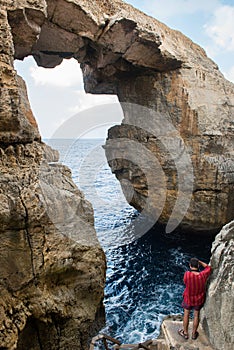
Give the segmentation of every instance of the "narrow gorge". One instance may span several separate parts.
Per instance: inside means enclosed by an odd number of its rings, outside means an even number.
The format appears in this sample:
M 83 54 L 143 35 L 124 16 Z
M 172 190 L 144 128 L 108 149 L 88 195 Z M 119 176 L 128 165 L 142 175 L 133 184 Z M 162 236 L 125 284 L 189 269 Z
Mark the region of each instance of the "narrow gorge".
M 83 0 L 0 0 L 0 80 L 1 84 L 0 117 L 0 182 L 0 230 L 2 239 L 0 258 L 0 288 L 1 292 L 0 315 L 0 349 L 88 349 L 90 339 L 104 323 L 105 315 L 103 303 L 106 267 L 106 259 L 95 232 L 92 206 L 73 182 L 70 170 L 58 162 L 58 153 L 42 142 L 35 119 L 31 110 L 24 81 L 17 74 L 14 68 L 14 61 L 32 55 L 39 66 L 52 68 L 60 64 L 63 59 L 75 58 L 81 65 L 86 92 L 97 94 L 117 94 L 124 113 L 123 124 L 110 128 L 104 149 L 112 171 L 120 182 L 124 194 L 129 203 L 152 221 L 167 225 L 167 231 L 172 233 L 176 227 L 193 232 L 218 232 L 225 225 L 213 245 L 211 262 L 214 272 L 210 285 L 202 323 L 214 348 L 230 350 L 234 341 L 232 330 L 233 308 L 232 286 L 233 272 L 234 165 L 234 85 L 225 79 L 214 62 L 208 58 L 203 49 L 179 32 L 171 29 L 120 0 L 93 1 Z

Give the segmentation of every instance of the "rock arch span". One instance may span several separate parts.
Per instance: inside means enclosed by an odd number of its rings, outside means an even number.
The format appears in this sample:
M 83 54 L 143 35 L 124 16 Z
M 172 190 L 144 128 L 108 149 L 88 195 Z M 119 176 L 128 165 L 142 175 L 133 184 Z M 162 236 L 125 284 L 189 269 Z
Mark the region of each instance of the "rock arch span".
M 133 140 L 140 140 L 145 147 L 159 157 L 167 180 L 167 199 L 160 220 L 165 224 L 169 220 L 175 205 L 181 180 L 178 170 L 169 157 L 167 148 L 163 150 L 151 134 L 145 137 L 148 132 L 133 129 L 131 125 L 141 124 L 144 130 L 144 120 L 149 119 L 149 123 L 154 123 L 154 116 L 137 116 L 125 105 L 128 103 L 137 104 L 167 116 L 179 133 L 192 160 L 194 179 L 190 207 L 181 223 L 182 227 L 197 230 L 216 230 L 233 218 L 234 201 L 233 196 L 233 84 L 224 79 L 216 64 L 207 57 L 204 50 L 180 33 L 147 16 L 121 1 L 96 1 L 91 4 L 87 0 L 82 2 L 61 0 L 57 1 L 50 0 L 38 2 L 32 6 L 29 1 L 16 8 L 8 7 L 8 19 L 13 37 L 15 58 L 22 59 L 28 55 L 33 55 L 38 65 L 45 67 L 55 67 L 65 58 L 73 57 L 80 62 L 83 73 L 86 92 L 112 94 L 117 94 L 126 116 L 124 125 L 111 129 L 106 147 L 106 154 L 110 154 L 112 138 L 120 139 L 130 133 Z M 127 174 L 132 172 L 131 164 L 126 161 L 118 161 L 117 168 L 110 163 L 112 170 L 120 181 L 128 178 L 136 192 L 130 203 L 138 209 L 142 211 L 148 194 L 138 185 L 145 182 L 143 172 L 133 182 Z M 157 196 L 151 200 L 149 215 L 157 206 Z M 183 199 L 176 213 L 183 212 Z M 178 148 L 177 153 L 181 153 L 182 149 Z M 122 187 L 127 197 L 126 188 Z M 182 177 L 186 177 L 187 169 Z

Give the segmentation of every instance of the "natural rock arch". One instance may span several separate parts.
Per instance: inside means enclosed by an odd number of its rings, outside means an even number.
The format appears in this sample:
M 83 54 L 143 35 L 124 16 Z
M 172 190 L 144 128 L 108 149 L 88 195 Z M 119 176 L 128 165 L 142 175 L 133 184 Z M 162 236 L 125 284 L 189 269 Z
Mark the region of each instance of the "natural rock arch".
M 175 150 L 178 154 L 183 153 L 185 148 L 191 158 L 194 178 L 190 206 L 181 223 L 182 227 L 197 230 L 217 230 L 232 219 L 234 210 L 233 187 L 233 96 L 233 85 L 224 79 L 216 64 L 206 57 L 204 50 L 180 33 L 169 28 L 119 0 L 110 2 L 96 1 L 92 3 L 85 1 L 80 2 L 61 0 L 57 1 L 47 0 L 47 9 L 43 0 L 33 6 L 28 1 L 20 7 L 8 9 L 8 20 L 12 31 L 15 51 L 14 57 L 20 59 L 32 54 L 38 64 L 44 67 L 55 67 L 65 58 L 73 57 L 80 62 L 83 73 L 86 92 L 112 94 L 117 94 L 124 111 L 127 124 L 111 129 L 106 148 L 107 157 L 112 153 L 111 139 L 121 139 L 130 134 L 131 140 L 138 141 L 159 158 L 166 177 L 167 184 L 165 205 L 160 218 L 161 223 L 167 223 L 171 215 L 183 217 L 183 208 L 186 195 L 190 200 L 190 194 L 186 194 L 186 186 L 180 186 L 187 174 L 188 168 L 184 168 L 182 176 L 168 154 L 168 149 L 163 150 L 153 135 L 145 135 L 144 124 L 125 104 L 131 103 L 143 106 L 167 116 L 180 135 L 183 143 Z M 141 189 L 140 183 L 146 182 L 143 173 L 139 170 L 138 179 L 131 180 L 132 165 L 128 161 L 109 162 L 118 179 L 131 181 L 135 192 L 129 203 L 142 211 L 147 200 L 147 184 Z M 156 193 L 150 200 L 148 214 L 153 215 L 159 198 Z M 174 214 L 173 210 L 179 192 L 185 192 L 176 209 Z M 137 125 L 142 124 L 143 131 L 130 127 L 136 124 L 137 117 Z M 154 123 L 153 116 L 146 115 L 144 119 L 151 118 L 150 122 Z M 123 191 L 128 199 L 127 188 L 123 186 Z M 156 181 L 152 186 L 160 186 Z M 173 138 L 166 142 L 173 143 Z
M 25 85 L 13 68 L 13 59 L 33 55 L 39 65 L 52 67 L 60 63 L 63 58 L 74 57 L 81 63 L 86 91 L 96 93 L 116 93 L 124 108 L 126 124 L 111 129 L 105 153 L 112 152 L 111 139 L 129 138 L 144 145 L 153 154 L 158 154 L 167 180 L 167 199 L 160 220 L 167 223 L 177 196 L 178 183 L 176 174 L 177 170 L 166 151 L 154 136 L 135 126 L 135 116 L 128 104 L 137 104 L 170 116 L 170 122 L 181 135 L 192 161 L 195 177 L 191 205 L 181 224 L 182 226 L 197 229 L 217 229 L 233 217 L 234 202 L 233 197 L 233 85 L 224 79 L 214 62 L 208 59 L 204 51 L 179 32 L 173 31 L 161 23 L 145 15 L 119 0 L 111 1 L 40 0 L 36 1 L 28 0 L 21 1 L 1 0 L 0 25 L 1 44 L 0 57 L 1 104 L 0 112 L 1 180 L 4 189 L 1 193 L 1 267 L 1 319 L 3 323 L 0 346 L 11 349 L 16 346 L 20 331 L 30 332 L 28 320 L 37 323 L 37 332 L 43 331 L 43 339 L 51 344 L 60 341 L 61 349 L 76 347 L 86 349 L 92 325 L 96 323 L 95 317 L 102 309 L 105 268 L 105 259 L 94 233 L 92 208 L 72 182 L 68 168 L 58 165 L 49 165 L 49 161 L 56 161 L 58 156 L 41 142 L 39 133 L 27 99 Z M 138 177 L 131 176 L 132 164 L 124 159 L 110 164 L 119 179 L 123 179 L 123 175 L 132 182 L 136 194 L 132 199 L 132 204 L 141 210 L 147 195 L 147 187 L 144 182 L 144 176 L 138 168 Z M 51 199 L 66 230 L 70 226 L 69 236 L 61 235 L 61 222 L 54 222 L 49 216 L 42 198 L 43 192 L 39 184 L 42 173 L 44 186 L 53 194 Z M 71 212 L 59 206 L 60 198 L 79 205 L 78 216 L 71 217 Z M 56 324 L 56 330 L 51 334 L 46 332 L 46 324 Z M 147 123 L 155 121 L 150 114 L 142 120 Z M 149 211 L 156 206 L 158 198 L 154 196 Z M 68 198 L 64 198 L 64 192 L 68 193 Z M 186 179 L 186 168 L 183 174 Z

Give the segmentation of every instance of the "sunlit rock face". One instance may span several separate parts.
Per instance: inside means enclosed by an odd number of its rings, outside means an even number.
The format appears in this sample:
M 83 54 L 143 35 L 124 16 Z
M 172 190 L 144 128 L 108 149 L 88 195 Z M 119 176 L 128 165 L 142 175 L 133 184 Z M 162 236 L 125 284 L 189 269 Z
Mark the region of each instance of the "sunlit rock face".
M 232 350 L 234 341 L 233 323 L 234 313 L 234 303 L 233 292 L 234 284 L 233 279 L 234 271 L 234 267 L 233 263 L 234 259 L 234 221 L 224 226 L 220 233 L 217 235 L 212 247 L 212 255 L 211 260 L 212 272 L 209 283 L 206 302 L 203 310 L 201 319 L 203 327 L 208 335 L 212 344 L 216 350 L 221 349 Z
M 0 179 L 1 183 L 0 202 L 0 232 L 1 236 L 0 259 L 0 284 L 1 296 L 0 309 L 1 317 L 0 340 L 0 347 L 6 349 L 38 349 L 42 343 L 45 349 L 88 349 L 88 342 L 93 333 L 100 327 L 104 320 L 104 311 L 102 303 L 105 280 L 105 257 L 96 237 L 93 220 L 93 211 L 91 206 L 73 183 L 69 169 L 57 162 L 57 154 L 41 143 L 35 142 L 13 145 L 1 145 L 0 152 L 1 156 L 0 165 L 1 172 Z
M 104 313 L 103 300 L 105 280 L 105 257 L 97 239 L 94 227 L 93 208 L 73 182 L 70 169 L 58 163 L 58 154 L 49 147 L 42 143 L 36 122 L 30 107 L 24 82 L 15 72 L 13 64 L 15 54 L 22 58 L 30 53 L 33 45 L 37 40 L 47 13 L 45 2 L 35 1 L 0 1 L 0 80 L 1 84 L 0 117 L 0 231 L 1 239 L 0 262 L 0 349 L 88 349 L 90 339 L 104 323 Z M 16 27 L 11 27 L 8 22 L 14 23 Z
M 216 64 L 206 57 L 205 51 L 179 32 L 172 30 L 163 24 L 119 0 L 111 1 L 81 1 L 50 0 L 37 2 L 22 2 L 21 7 L 8 6 L 8 24 L 12 30 L 15 52 L 13 57 L 21 59 L 28 55 L 32 54 L 38 64 L 44 67 L 53 67 L 61 63 L 63 58 L 75 58 L 81 63 L 86 92 L 117 94 L 122 105 L 125 117 L 121 127 L 115 127 L 110 131 L 106 146 L 106 154 L 112 169 L 121 183 L 124 194 L 131 205 L 163 223 L 167 223 L 171 217 L 169 231 L 179 224 L 183 228 L 197 230 L 217 230 L 232 219 L 234 210 L 233 185 L 234 181 L 233 150 L 234 89 L 233 84 L 224 79 Z M 160 164 L 160 169 L 154 173 L 141 168 L 141 164 L 132 164 L 126 151 L 117 152 L 123 137 L 142 144 L 141 157 L 147 160 L 149 152 Z M 134 105 L 147 107 L 142 113 Z M 159 130 L 161 124 L 165 124 L 163 130 Z M 165 175 L 161 179 L 161 169 Z M 118 159 L 113 161 L 113 154 Z M 137 171 L 137 176 L 130 175 Z M 132 187 L 129 196 L 129 186 Z
M 147 16 L 121 1 L 29 0 L 18 1 L 0 0 L 0 75 L 1 89 L 0 110 L 1 194 L 0 229 L 2 238 L 0 271 L 1 281 L 1 306 L 0 347 L 8 349 L 37 349 L 42 346 L 47 349 L 87 349 L 89 337 L 101 322 L 103 293 L 105 274 L 105 258 L 95 236 L 92 208 L 72 182 L 69 170 L 65 167 L 57 164 L 57 155 L 41 142 L 37 126 L 29 105 L 24 83 L 17 75 L 13 67 L 13 61 L 32 54 L 39 66 L 53 68 L 65 58 L 74 58 L 81 63 L 86 92 L 117 94 L 122 105 L 124 116 L 123 124 L 110 129 L 105 149 L 110 166 L 120 181 L 126 198 L 135 207 L 163 223 L 170 221 L 169 232 L 177 225 L 194 230 L 211 230 L 219 228 L 233 218 L 234 206 L 233 190 L 234 176 L 233 172 L 234 90 L 233 84 L 225 80 L 215 63 L 210 60 L 202 49 L 180 33 Z

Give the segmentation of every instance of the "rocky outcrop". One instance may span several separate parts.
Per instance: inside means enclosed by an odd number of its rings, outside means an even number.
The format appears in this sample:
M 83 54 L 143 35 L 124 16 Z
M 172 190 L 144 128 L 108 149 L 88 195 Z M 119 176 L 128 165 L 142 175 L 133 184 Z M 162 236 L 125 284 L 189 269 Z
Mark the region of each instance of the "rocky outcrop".
M 41 348 L 40 343 L 46 349 L 86 349 L 88 340 L 91 335 L 96 323 L 95 317 L 103 315 L 102 305 L 105 270 L 105 258 L 97 240 L 93 224 L 93 212 L 90 204 L 84 199 L 83 195 L 76 187 L 72 181 L 69 169 L 57 163 L 48 164 L 48 160 L 53 161 L 57 160 L 56 155 L 44 145 L 37 142 L 23 144 L 11 145 L 5 147 L 1 146 L 0 179 L 1 184 L 0 199 L 0 232 L 1 236 L 0 259 L 0 285 L 1 295 L 0 312 L 1 316 L 0 337 L 0 347 L 6 349 L 36 349 Z M 50 159 L 45 160 L 45 155 L 50 155 Z
M 144 211 L 152 217 L 167 225 L 167 231 L 170 232 L 180 224 L 181 228 L 192 230 L 216 230 L 233 218 L 233 186 L 234 182 L 233 163 L 233 151 L 234 147 L 233 130 L 234 105 L 233 96 L 233 85 L 224 80 L 215 68 L 205 71 L 206 80 L 201 84 L 199 76 L 204 67 L 200 66 L 201 62 L 198 57 L 197 65 L 165 73 L 153 73 L 149 76 L 137 77 L 128 79 L 128 83 L 122 86 L 121 97 L 125 118 L 120 126 L 116 126 L 109 130 L 107 143 L 105 147 L 107 157 L 112 170 L 120 181 L 124 193 L 129 203 L 140 211 Z M 135 158 L 132 155 L 135 147 Z
M 21 59 L 28 55 L 32 54 L 39 65 L 46 67 L 53 67 L 59 64 L 63 58 L 73 57 L 81 63 L 86 91 L 94 93 L 116 93 L 122 105 L 125 117 L 123 123 L 110 131 L 106 146 L 106 154 L 112 169 L 121 183 L 124 194 L 131 205 L 163 223 L 168 223 L 167 231 L 171 231 L 177 226 L 198 230 L 217 230 L 232 219 L 234 210 L 233 187 L 234 180 L 233 165 L 233 137 L 234 89 L 233 84 L 225 80 L 215 63 L 208 59 L 203 49 L 178 32 L 170 29 L 156 20 L 145 15 L 119 0 L 111 1 L 80 2 L 61 0 L 46 0 L 32 4 L 28 0 L 14 7 L 10 1 L 8 7 L 8 22 L 12 30 L 15 52 L 14 57 Z M 141 148 L 133 160 L 126 150 L 126 142 L 121 142 L 127 139 Z M 150 173 L 151 160 L 146 162 L 150 154 L 157 164 Z M 145 159 L 145 164 L 137 163 L 140 159 Z
M 233 263 L 234 259 L 234 221 L 223 227 L 220 233 L 217 235 L 212 247 L 212 255 L 211 260 L 212 272 L 207 293 L 207 298 L 202 315 L 202 324 L 214 348 L 218 350 L 229 350 L 233 349 L 234 337 L 233 325 L 234 311 L 234 305 L 233 290 L 234 284 L 233 280 L 234 272 L 234 267 Z
M 122 105 L 125 117 L 121 126 L 117 126 L 110 131 L 106 146 L 106 154 L 112 170 L 120 181 L 127 200 L 140 211 L 163 223 L 168 223 L 167 231 L 172 231 L 178 224 L 182 227 L 197 230 L 217 230 L 232 219 L 234 210 L 233 187 L 233 121 L 234 91 L 233 84 L 225 80 L 215 63 L 206 56 L 204 50 L 180 33 L 171 29 L 154 19 L 143 14 L 120 0 L 110 1 L 86 1 L 49 0 L 33 2 L 24 1 L 17 5 L 9 1 L 3 1 L 8 7 L 7 14 L 13 37 L 15 52 L 13 57 L 21 59 L 28 55 L 32 54 L 39 65 L 46 67 L 53 67 L 59 64 L 63 58 L 73 57 L 81 63 L 86 91 L 94 93 L 116 93 Z M 126 138 L 139 147 L 133 160 L 131 148 L 126 152 Z M 157 164 L 150 173 L 151 160 L 146 160 L 152 156 Z M 145 159 L 143 166 L 139 159 Z
M 118 95 L 122 104 L 125 117 L 121 126 L 116 126 L 109 130 L 108 139 L 106 145 L 106 154 L 113 172 L 119 180 L 126 197 L 131 205 L 163 223 L 167 224 L 167 231 L 171 232 L 179 223 L 181 228 L 193 230 L 217 230 L 233 218 L 233 187 L 234 181 L 233 164 L 233 155 L 234 143 L 233 133 L 234 103 L 233 84 L 225 80 L 214 63 L 206 57 L 205 53 L 178 33 L 174 33 L 174 42 L 178 43 L 176 57 L 181 60 L 181 65 L 175 69 L 164 67 L 156 71 L 147 69 L 138 74 L 129 74 L 126 80 L 118 84 Z M 134 159 L 132 155 L 134 147 L 136 149 Z M 159 164 L 153 166 L 153 160 Z
M 1 1 L 0 20 L 0 80 L 1 84 L 0 117 L 0 231 L 1 238 L 0 259 L 0 349 L 78 349 L 83 350 L 88 348 L 90 338 L 104 322 L 103 298 L 105 279 L 105 257 L 97 239 L 94 227 L 93 211 L 91 205 L 73 183 L 69 169 L 58 163 L 58 154 L 41 141 L 37 125 L 30 108 L 24 82 L 16 73 L 13 67 L 14 49 L 12 34 L 19 45 L 17 49 L 22 56 L 30 51 L 46 15 L 46 3 L 42 1 Z M 9 25 L 9 19 L 15 22 L 19 32 L 17 37 Z M 26 27 L 21 25 L 21 18 L 24 18 Z

